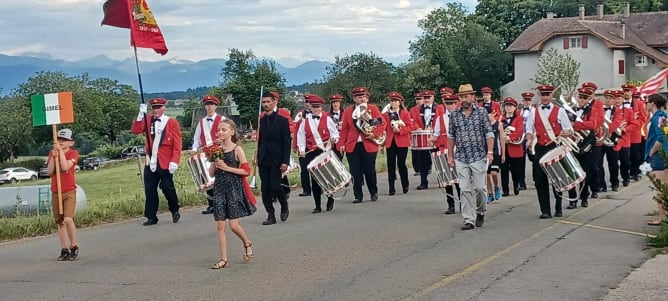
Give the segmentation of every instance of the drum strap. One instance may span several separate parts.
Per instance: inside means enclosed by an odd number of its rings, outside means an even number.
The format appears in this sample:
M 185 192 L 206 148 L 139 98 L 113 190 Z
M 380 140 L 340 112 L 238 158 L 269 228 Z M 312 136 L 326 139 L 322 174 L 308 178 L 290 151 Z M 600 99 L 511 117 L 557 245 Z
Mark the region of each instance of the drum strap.
M 312 120 L 311 118 L 307 118 L 306 120 L 309 126 L 310 131 L 313 136 L 316 143 L 317 147 L 324 151 L 328 151 L 328 147 L 324 145 L 324 143 L 320 135 L 318 130 L 319 124 L 314 122 L 315 124 L 316 125 L 312 124 Z M 327 116 L 321 115 L 321 119 L 322 117 L 326 123 L 326 120 Z
M 556 136 L 552 127 L 550 123 L 549 122 L 547 115 L 544 113 L 542 109 L 539 109 L 538 112 L 539 115 L 543 124 L 550 139 L 552 141 L 556 143 L 557 141 Z M 552 108 L 555 109 L 559 110 L 559 108 L 555 107 Z
M 206 118 L 202 118 L 200 121 L 200 128 L 204 136 L 205 144 L 205 145 L 209 145 L 213 144 L 213 140 L 211 136 L 211 126 L 207 123 L 209 122 L 204 122 Z

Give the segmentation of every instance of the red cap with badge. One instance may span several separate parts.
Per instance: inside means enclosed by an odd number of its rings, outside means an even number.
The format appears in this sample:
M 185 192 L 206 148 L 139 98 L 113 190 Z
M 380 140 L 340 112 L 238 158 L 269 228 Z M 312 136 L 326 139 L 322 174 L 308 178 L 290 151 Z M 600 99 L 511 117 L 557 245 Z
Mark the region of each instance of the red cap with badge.
M 442 96 L 442 99 L 444 103 L 456 103 L 459 99 L 459 97 L 457 95 L 453 94 L 449 95 L 446 95 Z
M 518 104 L 517 100 L 516 100 L 512 97 L 505 97 L 503 101 L 504 105 L 512 105 L 517 106 Z
M 358 96 L 363 95 L 370 96 L 370 94 L 367 88 L 365 87 L 355 87 L 357 88 L 353 88 L 352 91 L 351 90 L 353 96 Z
M 269 93 L 273 96 L 274 100 L 279 100 L 280 98 L 280 94 L 278 92 L 274 91 L 273 91 Z
M 577 91 L 579 96 L 586 96 L 583 98 L 589 98 L 587 97 L 591 96 L 591 90 L 586 88 L 578 88 Z
M 388 93 L 387 97 L 391 100 L 389 101 L 396 100 L 403 102 L 404 101 L 404 97 L 398 92 L 393 91 L 393 92 Z
M 492 89 L 488 87 L 485 87 L 481 88 L 481 93 L 490 93 L 490 94 L 492 93 Z
M 162 98 L 154 98 L 148 101 L 150 106 L 155 106 L 162 105 L 162 106 L 166 105 L 167 101 L 166 99 Z
M 552 85 L 548 84 L 542 84 L 544 85 L 540 85 L 536 88 L 541 94 L 542 95 L 548 95 L 552 93 L 555 89 L 556 88 Z
M 308 96 L 307 98 L 305 94 L 305 98 L 309 101 L 307 102 L 313 105 L 314 104 L 318 104 L 322 105 L 325 103 L 324 99 L 323 99 L 317 95 L 313 94 L 307 94 Z
M 202 102 L 206 105 L 206 104 L 210 104 L 220 105 L 220 100 L 215 96 L 211 95 L 207 95 L 202 98 Z
M 342 95 L 338 94 L 334 94 L 334 95 L 329 96 L 330 103 L 332 103 L 336 101 L 342 101 L 344 97 Z
M 435 96 L 435 92 L 432 90 L 421 91 L 423 97 L 428 97 Z
M 605 95 L 603 96 L 606 96 L 615 97 L 615 93 L 614 90 L 613 90 L 607 89 L 609 90 L 605 90 L 603 94 Z
M 617 97 L 624 97 L 624 91 L 622 90 L 614 90 L 613 93 L 614 91 L 614 96 Z
M 449 87 L 444 87 L 440 89 L 440 93 L 444 98 L 444 94 L 446 95 L 450 94 L 450 95 L 455 93 L 453 89 Z
M 533 100 L 533 99 L 535 95 L 533 92 L 525 92 L 521 94 L 521 95 L 524 101 L 529 101 Z
M 627 83 L 621 86 L 622 90 L 624 90 L 625 91 L 634 89 L 636 87 L 633 84 Z
M 598 88 L 597 85 L 591 82 L 586 82 L 582 84 L 582 88 L 584 89 L 591 90 L 591 93 L 589 94 L 595 94 L 595 92 L 597 89 Z

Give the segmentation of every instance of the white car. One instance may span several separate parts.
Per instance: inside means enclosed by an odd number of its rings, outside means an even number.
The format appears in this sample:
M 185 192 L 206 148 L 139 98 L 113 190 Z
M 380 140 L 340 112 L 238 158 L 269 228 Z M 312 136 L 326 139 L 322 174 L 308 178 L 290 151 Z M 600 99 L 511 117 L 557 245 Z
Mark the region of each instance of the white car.
M 14 183 L 18 181 L 25 180 L 37 180 L 38 176 L 38 173 L 34 171 L 24 168 L 19 167 L 15 168 L 7 168 L 0 170 L 0 183 L 4 184 L 5 183 Z

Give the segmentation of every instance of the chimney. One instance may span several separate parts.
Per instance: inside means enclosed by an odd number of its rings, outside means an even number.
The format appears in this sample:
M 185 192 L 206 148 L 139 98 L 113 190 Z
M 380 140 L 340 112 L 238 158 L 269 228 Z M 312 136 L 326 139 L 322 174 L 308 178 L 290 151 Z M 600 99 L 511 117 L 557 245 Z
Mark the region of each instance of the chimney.
M 583 5 L 582 3 L 578 5 L 579 14 L 580 20 L 584 20 L 585 18 L 585 8 L 584 3 Z
M 624 18 L 629 18 L 630 16 L 630 4 L 631 3 L 627 2 L 625 4 L 624 11 L 624 15 L 623 13 Z
M 604 14 L 604 5 L 602 4 L 598 4 L 597 6 L 597 10 L 598 18 L 601 19 L 603 18 Z
M 549 11 L 545 13 L 547 14 L 546 15 L 547 19 L 553 19 L 554 17 L 554 12 Z

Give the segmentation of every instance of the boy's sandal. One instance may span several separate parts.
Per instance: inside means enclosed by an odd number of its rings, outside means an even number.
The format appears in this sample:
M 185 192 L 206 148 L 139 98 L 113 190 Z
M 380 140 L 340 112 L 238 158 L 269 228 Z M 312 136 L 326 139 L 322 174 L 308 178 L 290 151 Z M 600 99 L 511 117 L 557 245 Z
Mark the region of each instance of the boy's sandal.
M 221 259 L 216 263 L 213 265 L 212 265 L 211 269 L 219 269 L 226 268 L 228 265 L 228 261 L 226 260 Z
M 245 254 L 243 256 L 243 261 L 246 263 L 250 262 L 251 258 L 252 260 L 253 255 L 252 251 L 250 252 L 248 252 L 248 250 L 251 246 L 252 248 L 252 243 L 250 240 L 247 245 L 246 243 L 244 246 L 245 250 Z

